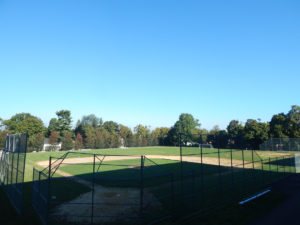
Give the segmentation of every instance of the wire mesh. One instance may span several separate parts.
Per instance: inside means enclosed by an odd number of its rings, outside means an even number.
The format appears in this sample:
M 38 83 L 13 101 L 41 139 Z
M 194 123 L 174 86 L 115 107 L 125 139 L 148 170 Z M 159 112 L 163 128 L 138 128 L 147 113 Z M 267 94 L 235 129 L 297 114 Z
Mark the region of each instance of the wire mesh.
M 260 150 L 279 151 L 300 151 L 300 138 L 271 138 L 260 145 Z
M 26 155 L 27 143 L 27 134 L 14 134 L 12 135 L 7 135 L 5 143 L 5 146 L 1 155 L 0 166 L 0 179 L 2 186 L 8 197 L 10 201 L 18 213 L 21 214 L 22 210 L 23 191 L 23 187 L 25 166 Z

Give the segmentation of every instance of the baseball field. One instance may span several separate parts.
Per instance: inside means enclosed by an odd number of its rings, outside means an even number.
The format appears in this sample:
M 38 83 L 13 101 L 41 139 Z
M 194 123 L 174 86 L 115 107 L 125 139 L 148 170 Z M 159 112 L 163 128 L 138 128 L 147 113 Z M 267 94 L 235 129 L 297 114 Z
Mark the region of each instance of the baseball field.
M 201 210 L 212 213 L 211 208 L 228 207 L 233 204 L 233 210 L 239 210 L 236 205 L 239 200 L 256 193 L 267 187 L 273 182 L 294 171 L 293 154 L 276 152 L 218 149 L 200 149 L 196 147 L 156 147 L 142 147 L 123 149 L 84 150 L 75 152 L 43 152 L 27 154 L 25 173 L 25 193 L 24 206 L 26 214 L 21 221 L 30 221 L 30 224 L 40 224 L 40 219 L 32 209 L 31 202 L 33 171 L 34 167 L 43 174 L 51 176 L 51 183 L 48 188 L 38 190 L 49 197 L 47 212 L 51 224 L 91 224 L 91 217 L 94 224 L 102 224 L 131 223 L 139 220 L 141 212 L 144 216 L 146 224 L 163 218 L 164 224 L 173 224 L 172 220 L 167 217 L 175 212 L 181 218 Z M 275 202 L 280 200 L 282 196 L 273 193 L 266 196 Z M 20 217 L 16 217 L 7 224 L 20 224 L 20 221 L 13 223 Z M 39 208 L 43 208 L 43 204 L 38 203 Z M 49 171 L 49 160 L 51 156 L 51 162 Z M 141 199 L 141 189 L 143 194 Z

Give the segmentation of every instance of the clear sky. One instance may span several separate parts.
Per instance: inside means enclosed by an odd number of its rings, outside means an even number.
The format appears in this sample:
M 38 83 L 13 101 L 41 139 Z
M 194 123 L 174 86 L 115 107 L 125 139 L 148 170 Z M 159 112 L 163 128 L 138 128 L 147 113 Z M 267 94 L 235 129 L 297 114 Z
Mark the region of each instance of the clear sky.
M 18 112 L 29 112 L 43 120 L 46 126 L 57 110 L 66 109 L 71 110 L 74 122 L 84 115 L 93 113 L 105 120 L 113 120 L 132 127 L 139 123 L 153 127 L 173 125 L 180 113 L 190 113 L 200 120 L 202 127 L 210 129 L 217 124 L 224 129 L 231 119 L 237 119 L 244 122 L 249 118 L 269 121 L 273 114 L 289 111 L 291 105 L 300 103 L 300 0 L 250 0 L 246 1 L 186 0 L 102 0 L 47 0 L 27 1 L 0 0 L 0 74 L 1 106 L 0 117 L 7 119 Z

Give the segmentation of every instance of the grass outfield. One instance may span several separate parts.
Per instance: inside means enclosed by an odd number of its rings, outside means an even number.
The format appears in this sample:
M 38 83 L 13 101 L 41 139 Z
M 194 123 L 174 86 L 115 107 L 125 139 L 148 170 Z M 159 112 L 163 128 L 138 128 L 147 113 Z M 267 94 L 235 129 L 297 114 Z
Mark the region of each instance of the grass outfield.
M 0 192 L 0 209 L 2 213 L 0 220 L 0 224 L 14 225 L 18 224 L 22 225 L 29 224 L 33 225 L 40 224 L 38 219 L 31 206 L 31 191 L 32 173 L 33 167 L 37 167 L 39 169 L 44 169 L 36 165 L 37 162 L 49 160 L 49 157 L 60 157 L 67 152 L 65 150 L 60 152 L 50 152 L 28 153 L 26 160 L 24 192 L 24 216 L 17 216 L 13 209 L 10 205 L 5 195 L 1 189 Z M 78 152 L 86 153 L 90 153 L 104 155 L 156 155 L 179 156 L 180 151 L 178 147 L 139 147 L 141 148 L 117 149 L 85 150 Z M 79 195 L 80 193 L 90 191 L 87 187 L 81 184 L 74 182 L 63 182 L 57 181 L 57 197 L 61 197 L 66 201 L 68 201 Z M 155 159 L 164 169 L 162 170 L 172 170 L 179 171 L 179 165 L 177 161 Z M 69 165 L 61 168 L 61 169 L 77 175 L 89 174 L 89 169 L 85 168 L 75 169 L 71 167 L 74 165 Z M 269 157 L 282 156 L 282 153 L 263 151 L 256 151 L 257 155 L 253 156 L 262 159 L 268 159 Z M 200 148 L 183 148 L 183 154 L 189 156 L 200 156 Z M 203 149 L 203 157 L 217 157 L 218 155 L 217 149 Z M 273 201 L 275 202 L 282 197 L 277 198 L 266 198 L 266 202 L 261 203 L 266 206 L 263 210 L 266 210 L 273 205 L 268 202 Z M 251 161 L 252 157 L 252 151 L 244 151 L 244 159 L 247 161 Z M 230 158 L 230 153 L 226 150 L 220 149 L 220 157 L 226 158 Z M 199 168 L 199 164 L 191 163 L 187 163 L 183 166 L 196 170 Z M 241 151 L 233 151 L 233 159 L 242 159 Z M 105 172 L 106 176 L 111 175 L 112 171 L 114 174 L 118 171 L 113 171 L 113 168 L 106 167 Z M 228 220 L 233 224 L 246 224 L 236 219 L 232 218 Z M 126 170 L 126 173 L 132 169 L 125 167 L 122 170 L 120 167 L 118 173 L 123 174 Z M 215 166 L 210 167 L 208 166 L 205 171 L 215 172 Z M 70 157 L 86 157 L 83 155 L 80 156 L 74 153 L 74 155 L 70 155 Z M 216 181 L 212 181 L 206 180 L 207 185 L 212 184 Z M 75 191 L 70 191 L 66 194 L 65 190 L 70 190 L 75 187 Z M 237 210 L 236 207 L 231 210 L 233 214 Z M 272 164 L 272 169 L 276 168 L 275 164 Z M 117 185 L 112 183 L 106 185 Z M 227 214 L 231 212 L 230 210 L 227 210 Z M 120 162 L 112 162 L 114 163 L 121 163 Z M 136 164 L 136 161 L 131 163 Z

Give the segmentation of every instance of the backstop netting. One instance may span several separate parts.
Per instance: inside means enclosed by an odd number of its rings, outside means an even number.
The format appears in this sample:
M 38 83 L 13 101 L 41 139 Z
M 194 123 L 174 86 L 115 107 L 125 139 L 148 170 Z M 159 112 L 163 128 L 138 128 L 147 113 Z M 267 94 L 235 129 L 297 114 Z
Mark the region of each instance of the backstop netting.
M 24 177 L 25 165 L 26 154 L 27 144 L 27 134 L 15 134 L 11 135 L 7 135 L 5 145 L 1 155 L 0 164 L 0 179 L 1 185 L 3 189 L 7 195 L 10 201 L 18 213 L 21 214 L 22 210 L 23 188 Z
M 260 150 L 281 151 L 300 151 L 300 138 L 271 138 L 260 145 Z

